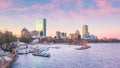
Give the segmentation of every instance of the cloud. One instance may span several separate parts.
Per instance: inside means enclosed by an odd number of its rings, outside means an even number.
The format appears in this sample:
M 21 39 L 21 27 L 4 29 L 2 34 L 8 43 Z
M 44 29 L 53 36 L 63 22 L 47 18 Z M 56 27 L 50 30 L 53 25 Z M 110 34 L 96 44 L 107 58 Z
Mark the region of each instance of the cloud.
M 88 4 L 90 5 L 86 8 L 79 8 L 81 7 L 75 9 L 78 11 L 77 13 L 73 11 L 72 13 L 73 15 L 73 12 L 76 17 L 79 16 L 88 16 L 99 17 L 104 15 L 105 16 L 115 15 L 119 15 L 120 11 L 120 8 L 112 6 L 112 2 L 113 3 L 117 1 L 118 2 L 119 1 L 120 3 L 120 0 L 93 0 L 94 3 L 95 1 L 94 7 L 96 6 L 96 8 L 92 8 L 91 9 L 91 4 Z M 84 6 L 85 6 L 85 3 L 81 4 Z M 78 15 L 75 15 L 76 14 Z
M 30 7 L 24 7 L 22 8 L 12 8 L 11 11 L 23 12 L 31 10 L 30 9 Z
M 22 22 L 28 23 L 32 22 L 30 23 L 35 23 L 35 20 L 38 18 L 47 18 L 48 23 L 54 23 L 51 25 L 56 25 L 56 23 L 60 23 L 58 24 L 57 24 L 56 28 L 52 27 L 50 27 L 51 31 L 54 31 L 51 29 L 56 29 L 58 26 L 58 30 L 60 27 L 62 31 L 62 29 L 59 25 L 63 26 L 62 25 L 64 22 L 64 26 L 68 26 L 69 25 L 69 27 L 66 28 L 72 29 L 71 27 L 72 27 L 75 28 L 78 26 L 79 29 L 80 27 L 77 25 L 81 24 L 79 25 L 83 24 L 88 23 L 86 24 L 92 23 L 89 21 L 95 22 L 96 18 L 99 18 L 101 15 L 110 16 L 114 14 L 118 16 L 120 15 L 120 8 L 112 6 L 111 4 L 115 2 L 120 2 L 120 0 L 92 0 L 96 3 L 95 4 L 94 6 L 98 8 L 91 8 L 91 4 L 89 3 L 87 3 L 87 8 L 84 8 L 85 4 L 83 0 L 51 0 L 51 2 L 47 4 L 41 5 L 43 4 L 34 4 L 27 6 L 21 6 L 24 1 L 25 0 L 22 0 L 21 4 L 20 4 L 16 6 L 17 3 L 13 2 L 15 0 L 0 0 L 0 14 L 3 14 L 4 17 L 4 14 L 9 15 L 8 18 L 3 19 L 6 21 L 9 21 L 11 17 L 12 19 L 13 17 L 13 21 L 11 22 L 14 22 L 14 19 L 16 16 L 12 15 L 15 17 L 10 16 L 8 13 L 12 11 L 14 14 L 14 11 L 17 16 L 18 13 L 18 17 L 15 19 L 15 21 L 19 23 Z M 76 23 L 79 24 L 74 26 L 73 26 L 75 22 Z M 92 19 L 93 17 L 94 19 L 94 21 L 92 21 Z M 113 35 L 117 36 L 117 34 L 113 34 Z M 98 34 L 100 33 L 96 33 L 96 35 Z M 101 20 L 96 21 L 98 22 Z M 18 20 L 16 20 L 16 19 L 20 19 Z M 25 25 L 24 23 L 22 24 Z M 65 30 L 64 27 L 63 29 Z M 62 5 L 62 9 L 61 7 Z M 92 18 L 90 18 L 91 16 Z M 70 24 L 71 26 L 70 28 Z M 112 34 L 112 32 L 110 33 Z M 71 30 L 70 31 L 71 33 Z
M 110 3 L 106 0 L 94 0 L 97 4 L 98 8 L 101 8 L 99 9 L 104 8 L 110 7 Z
M 11 7 L 13 4 L 12 0 L 0 0 L 0 9 L 3 9 Z
M 2 0 L 1 1 L 0 3 L 3 5 L 0 5 L 1 6 L 5 6 L 1 8 L 9 8 L 7 9 L 0 10 L 1 13 L 4 13 L 12 11 L 15 12 L 25 12 L 27 13 L 33 11 L 34 13 L 33 15 L 37 17 L 42 16 L 48 16 L 52 17 L 57 18 L 64 16 L 68 16 L 68 17 L 70 16 L 79 20 L 79 17 L 83 19 L 84 18 L 86 17 L 84 16 L 91 15 L 89 16 L 94 16 L 107 15 L 116 14 L 120 13 L 120 8 L 113 7 L 111 4 L 114 2 L 119 1 L 120 3 L 120 0 L 93 0 L 96 4 L 97 5 L 93 5 L 97 7 L 97 9 L 93 9 L 90 7 L 86 8 L 88 9 L 83 8 L 84 6 L 84 1 L 80 0 L 51 0 L 51 2 L 47 4 L 44 5 L 40 4 L 33 4 L 29 6 L 20 7 L 16 7 L 10 8 L 8 7 L 13 5 L 13 1 L 9 0 L 10 1 L 4 0 L 6 1 Z M 92 4 L 88 4 L 89 6 Z M 62 6 L 63 8 L 60 7 Z M 8 5 L 5 5 L 6 4 Z

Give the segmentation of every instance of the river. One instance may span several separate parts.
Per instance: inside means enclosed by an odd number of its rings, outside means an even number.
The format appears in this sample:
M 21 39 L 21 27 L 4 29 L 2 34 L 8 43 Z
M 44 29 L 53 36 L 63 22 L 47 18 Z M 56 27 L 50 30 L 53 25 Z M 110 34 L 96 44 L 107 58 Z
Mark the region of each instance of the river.
M 33 56 L 32 54 L 20 55 L 19 56 L 17 60 L 13 63 L 12 68 L 120 68 L 120 43 L 90 43 L 92 44 L 87 44 L 91 46 L 91 48 L 84 50 L 75 50 L 75 46 L 71 45 L 67 46 L 69 45 L 49 45 L 49 46 L 60 46 L 62 48 L 58 49 L 52 48 L 50 50 L 51 57 L 47 58 L 48 57 Z M 48 46 L 47 44 L 43 46 Z

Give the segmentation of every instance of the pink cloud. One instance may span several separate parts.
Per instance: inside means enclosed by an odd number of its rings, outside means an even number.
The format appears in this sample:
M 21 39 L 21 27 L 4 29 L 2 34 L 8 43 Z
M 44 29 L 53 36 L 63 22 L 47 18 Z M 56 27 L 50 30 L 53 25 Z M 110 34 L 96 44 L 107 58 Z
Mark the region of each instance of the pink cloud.
M 83 1 L 81 0 L 52 0 L 53 3 L 50 4 L 57 6 L 55 7 L 58 7 L 62 5 L 66 6 L 64 7 L 69 7 L 70 5 L 74 3 L 75 4 L 75 8 L 79 8 L 78 9 L 82 7 L 83 5 Z
M 37 14 L 36 12 L 33 16 L 36 18 L 40 18 L 44 16 L 42 14 L 37 12 Z
M 97 4 L 99 7 L 99 8 L 103 8 L 110 7 L 110 2 L 109 2 L 106 0 L 94 0 Z
M 65 11 L 56 9 L 54 14 L 53 12 L 52 14 L 51 12 L 50 17 L 54 18 L 58 18 L 58 19 L 63 17 L 65 15 Z
M 25 7 L 21 8 L 12 8 L 11 11 L 15 11 L 22 12 L 28 11 L 32 8 L 28 7 Z
M 43 5 L 36 4 L 28 7 L 15 8 L 11 8 L 8 10 L 6 11 L 11 11 L 24 12 L 32 10 L 44 11 L 47 10 L 53 10 L 54 9 L 55 11 L 55 7 L 51 4 Z
M 68 4 L 76 1 L 72 0 L 53 0 L 51 1 L 55 4 Z
M 110 0 L 110 2 L 116 2 L 114 1 L 119 2 L 120 2 L 120 0 Z
M 109 3 L 108 0 L 94 0 L 97 4 L 99 7 L 97 10 L 91 9 L 92 8 L 86 9 L 81 8 L 83 5 L 84 4 L 83 1 L 79 0 L 52 0 L 52 2 L 48 4 L 44 5 L 37 4 L 26 7 L 18 8 L 10 8 L 3 10 L 0 11 L 1 13 L 11 11 L 21 12 L 25 12 L 33 10 L 37 11 L 36 10 L 40 13 L 38 13 L 34 12 L 36 13 L 34 14 L 36 17 L 43 16 L 45 15 L 41 14 L 41 12 L 43 12 L 47 10 L 51 11 L 53 13 L 50 13 L 50 16 L 53 17 L 61 17 L 65 15 L 66 14 L 68 14 L 73 17 L 79 20 L 79 17 L 83 19 L 85 19 L 81 16 L 90 15 L 94 16 L 103 15 L 109 15 L 113 13 L 119 13 L 120 11 L 120 9 L 118 8 L 112 7 L 111 5 L 111 1 L 120 1 L 120 0 L 111 0 Z M 72 11 L 72 14 L 70 10 L 70 12 L 65 11 L 61 9 L 59 9 L 59 6 L 62 4 L 64 4 L 69 7 L 71 4 L 71 3 L 75 3 L 75 7 L 76 9 L 79 13 L 76 14 L 76 12 Z M 5 1 L 3 0 L 0 2 L 0 5 L 2 2 L 2 5 L 1 5 L 0 6 L 3 6 L 7 8 L 9 4 L 10 5 L 12 5 L 12 1 L 10 0 L 7 2 L 6 0 Z M 7 6 L 6 7 L 5 2 L 6 4 L 9 3 L 8 4 Z
M 36 4 L 38 5 L 33 5 L 32 4 L 31 9 L 44 10 L 49 9 L 53 9 L 54 7 L 54 6 L 50 4 L 44 5 L 40 5 Z
M 25 15 L 20 15 L 20 19 L 21 18 L 25 20 L 27 20 L 31 19 L 29 16 Z
M 76 20 L 79 21 L 84 21 L 85 20 L 85 16 L 83 15 L 78 14 L 73 12 L 69 12 L 69 14 L 71 18 Z
M 113 13 L 119 13 L 120 12 L 120 8 L 116 8 L 110 5 L 112 4 L 112 3 L 116 1 L 120 1 L 120 0 L 94 0 L 97 4 L 100 9 L 96 10 L 95 12 L 99 14 L 109 15 Z M 93 10 L 92 14 L 94 12 Z
M 8 8 L 13 5 L 13 4 L 12 0 L 0 0 L 0 9 L 3 9 Z

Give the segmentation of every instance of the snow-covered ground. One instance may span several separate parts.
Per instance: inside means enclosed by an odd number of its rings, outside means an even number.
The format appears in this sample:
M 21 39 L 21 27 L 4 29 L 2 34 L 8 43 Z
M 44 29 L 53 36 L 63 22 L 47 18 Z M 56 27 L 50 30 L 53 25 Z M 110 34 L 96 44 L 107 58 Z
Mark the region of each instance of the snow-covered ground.
M 120 50 L 119 52 L 120 48 L 120 43 L 98 43 L 94 44 L 87 44 L 91 46 L 91 48 L 84 50 L 76 50 L 75 48 L 80 46 L 68 45 L 61 45 L 57 44 L 49 45 L 42 44 L 38 45 L 30 45 L 28 46 L 39 47 L 50 47 L 50 51 L 51 57 L 48 58 L 44 57 L 34 56 L 31 54 L 23 55 L 19 55 L 19 57 L 13 65 L 12 68 L 119 68 L 120 62 Z

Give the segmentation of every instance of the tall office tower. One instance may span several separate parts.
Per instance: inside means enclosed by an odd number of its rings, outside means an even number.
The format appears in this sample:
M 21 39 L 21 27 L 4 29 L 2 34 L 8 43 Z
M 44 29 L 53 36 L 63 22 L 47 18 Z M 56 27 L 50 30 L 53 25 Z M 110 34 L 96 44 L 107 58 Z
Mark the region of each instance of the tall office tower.
M 88 26 L 87 25 L 83 25 L 82 29 L 83 35 L 83 37 L 84 39 L 89 38 Z
M 41 19 L 41 18 L 37 20 L 36 25 L 36 31 L 38 31 L 39 35 L 42 36 L 46 36 L 46 19 Z
M 56 33 L 56 39 L 61 39 L 61 33 L 62 32 L 58 31 Z

